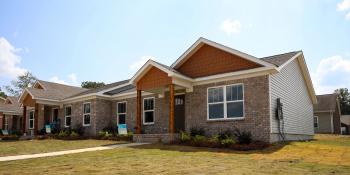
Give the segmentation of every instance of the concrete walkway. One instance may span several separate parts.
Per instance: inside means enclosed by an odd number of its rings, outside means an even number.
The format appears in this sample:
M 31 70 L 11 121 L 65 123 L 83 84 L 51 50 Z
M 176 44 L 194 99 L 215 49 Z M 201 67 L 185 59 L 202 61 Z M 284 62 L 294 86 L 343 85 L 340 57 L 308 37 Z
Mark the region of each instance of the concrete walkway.
M 128 147 L 143 145 L 148 144 L 150 143 L 129 143 L 127 144 L 120 144 L 104 146 L 88 148 L 80 149 L 69 150 L 63 151 L 52 152 L 35 154 L 23 155 L 14 156 L 10 156 L 0 157 L 0 162 L 4 161 L 8 161 L 19 160 L 36 158 L 45 157 L 57 156 L 62 155 L 78 153 L 95 151 L 106 150 L 117 148 Z

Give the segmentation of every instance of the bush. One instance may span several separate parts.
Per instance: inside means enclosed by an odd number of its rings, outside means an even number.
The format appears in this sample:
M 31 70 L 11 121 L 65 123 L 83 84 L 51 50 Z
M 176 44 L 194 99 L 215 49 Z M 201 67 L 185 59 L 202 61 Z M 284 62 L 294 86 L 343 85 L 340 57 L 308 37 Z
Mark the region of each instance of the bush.
M 76 132 L 79 136 L 83 136 L 84 134 L 84 128 L 82 124 L 76 124 L 73 129 L 70 130 Z
M 240 144 L 250 144 L 252 141 L 252 136 L 251 132 L 245 131 L 241 132 L 240 130 L 236 128 L 235 131 L 235 133 L 234 134 L 237 139 L 237 142 Z
M 58 137 L 63 138 L 68 136 L 69 134 L 67 131 L 61 130 L 59 134 L 58 133 Z
M 191 139 L 191 137 L 188 133 L 184 132 L 180 132 L 180 142 L 185 143 L 190 141 Z
M 46 133 L 46 129 L 45 128 L 41 129 L 38 133 L 38 135 L 45 135 Z
M 224 131 L 220 131 L 217 136 L 220 141 L 223 140 L 230 138 L 232 138 L 233 134 L 231 133 L 234 133 L 230 130 L 226 130 Z
M 72 137 L 79 137 L 79 134 L 77 132 L 73 131 L 70 133 L 71 138 Z
M 199 135 L 197 135 L 193 137 L 193 144 L 196 146 L 203 146 L 207 140 L 205 136 Z
M 197 136 L 197 135 L 201 136 L 205 136 L 205 130 L 202 128 L 194 127 L 190 129 L 190 136 L 193 137 Z
M 107 126 L 102 129 L 102 131 L 110 133 L 115 136 L 118 134 L 117 123 L 113 122 L 109 122 Z
M 221 145 L 224 147 L 229 147 L 234 144 L 235 144 L 235 140 L 232 138 L 227 138 L 222 140 L 221 141 Z

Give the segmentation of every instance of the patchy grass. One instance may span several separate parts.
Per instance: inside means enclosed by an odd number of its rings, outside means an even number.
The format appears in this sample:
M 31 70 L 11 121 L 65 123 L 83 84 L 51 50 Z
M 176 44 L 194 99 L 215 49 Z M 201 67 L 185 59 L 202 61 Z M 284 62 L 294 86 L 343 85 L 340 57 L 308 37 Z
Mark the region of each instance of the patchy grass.
M 350 174 L 350 154 L 349 137 L 328 136 L 330 140 L 334 140 L 338 144 L 328 144 L 327 139 L 322 136 L 317 136 L 317 140 L 309 142 L 295 142 L 285 145 L 276 145 L 266 150 L 245 152 L 203 148 L 190 147 L 184 146 L 155 144 L 129 148 L 121 148 L 110 150 L 91 152 L 44 158 L 4 162 L 0 162 L 0 174 L 322 174 Z
M 74 149 L 94 147 L 103 145 L 120 143 L 120 142 L 105 140 L 91 140 L 93 139 L 85 140 L 74 140 L 70 141 L 64 140 L 47 139 L 45 140 L 36 140 L 14 141 L 0 141 L 0 156 L 22 155 L 25 154 L 43 153 L 47 152 L 60 151 Z

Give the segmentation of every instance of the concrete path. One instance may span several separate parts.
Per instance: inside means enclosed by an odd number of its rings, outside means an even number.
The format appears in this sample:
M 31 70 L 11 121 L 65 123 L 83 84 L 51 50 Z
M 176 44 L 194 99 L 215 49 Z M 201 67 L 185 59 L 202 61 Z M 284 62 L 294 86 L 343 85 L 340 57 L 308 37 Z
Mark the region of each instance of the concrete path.
M 106 150 L 117 148 L 128 147 L 143 145 L 148 144 L 150 143 L 129 143 L 127 144 L 120 144 L 104 146 L 94 147 L 90 148 L 78 149 L 62 151 L 52 152 L 35 154 L 23 155 L 14 156 L 10 156 L 0 157 L 0 162 L 4 161 L 8 161 L 19 160 L 36 158 L 45 157 L 57 156 L 62 155 L 78 153 L 95 151 Z

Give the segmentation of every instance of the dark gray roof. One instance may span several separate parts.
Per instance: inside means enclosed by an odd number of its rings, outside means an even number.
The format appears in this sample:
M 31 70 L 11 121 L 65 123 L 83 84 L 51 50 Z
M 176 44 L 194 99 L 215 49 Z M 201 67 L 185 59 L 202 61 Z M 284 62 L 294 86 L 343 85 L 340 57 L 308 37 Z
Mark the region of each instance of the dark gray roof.
M 292 51 L 294 52 L 290 52 L 276 55 L 260 58 L 262 60 L 275 65 L 278 67 L 282 65 L 301 51 Z
M 88 90 L 81 93 L 75 94 L 69 97 L 70 98 L 79 96 L 88 94 L 95 93 L 117 86 L 128 83 L 129 81 L 129 79 L 125 80 L 124 80 L 108 84 L 104 86 L 97 88 Z
M 18 99 L 20 98 L 12 96 L 8 96 L 6 99 L 5 103 L 0 103 L 0 112 L 9 112 L 14 113 L 21 114 L 20 102 L 19 104 Z M 9 100 L 12 103 L 8 103 Z
M 110 91 L 103 93 L 106 95 L 114 95 L 124 93 L 136 91 L 136 89 L 134 85 L 130 84 Z
M 314 112 L 321 111 L 335 111 L 337 106 L 337 94 L 326 94 L 322 95 L 317 95 L 317 100 L 318 104 L 314 105 Z

